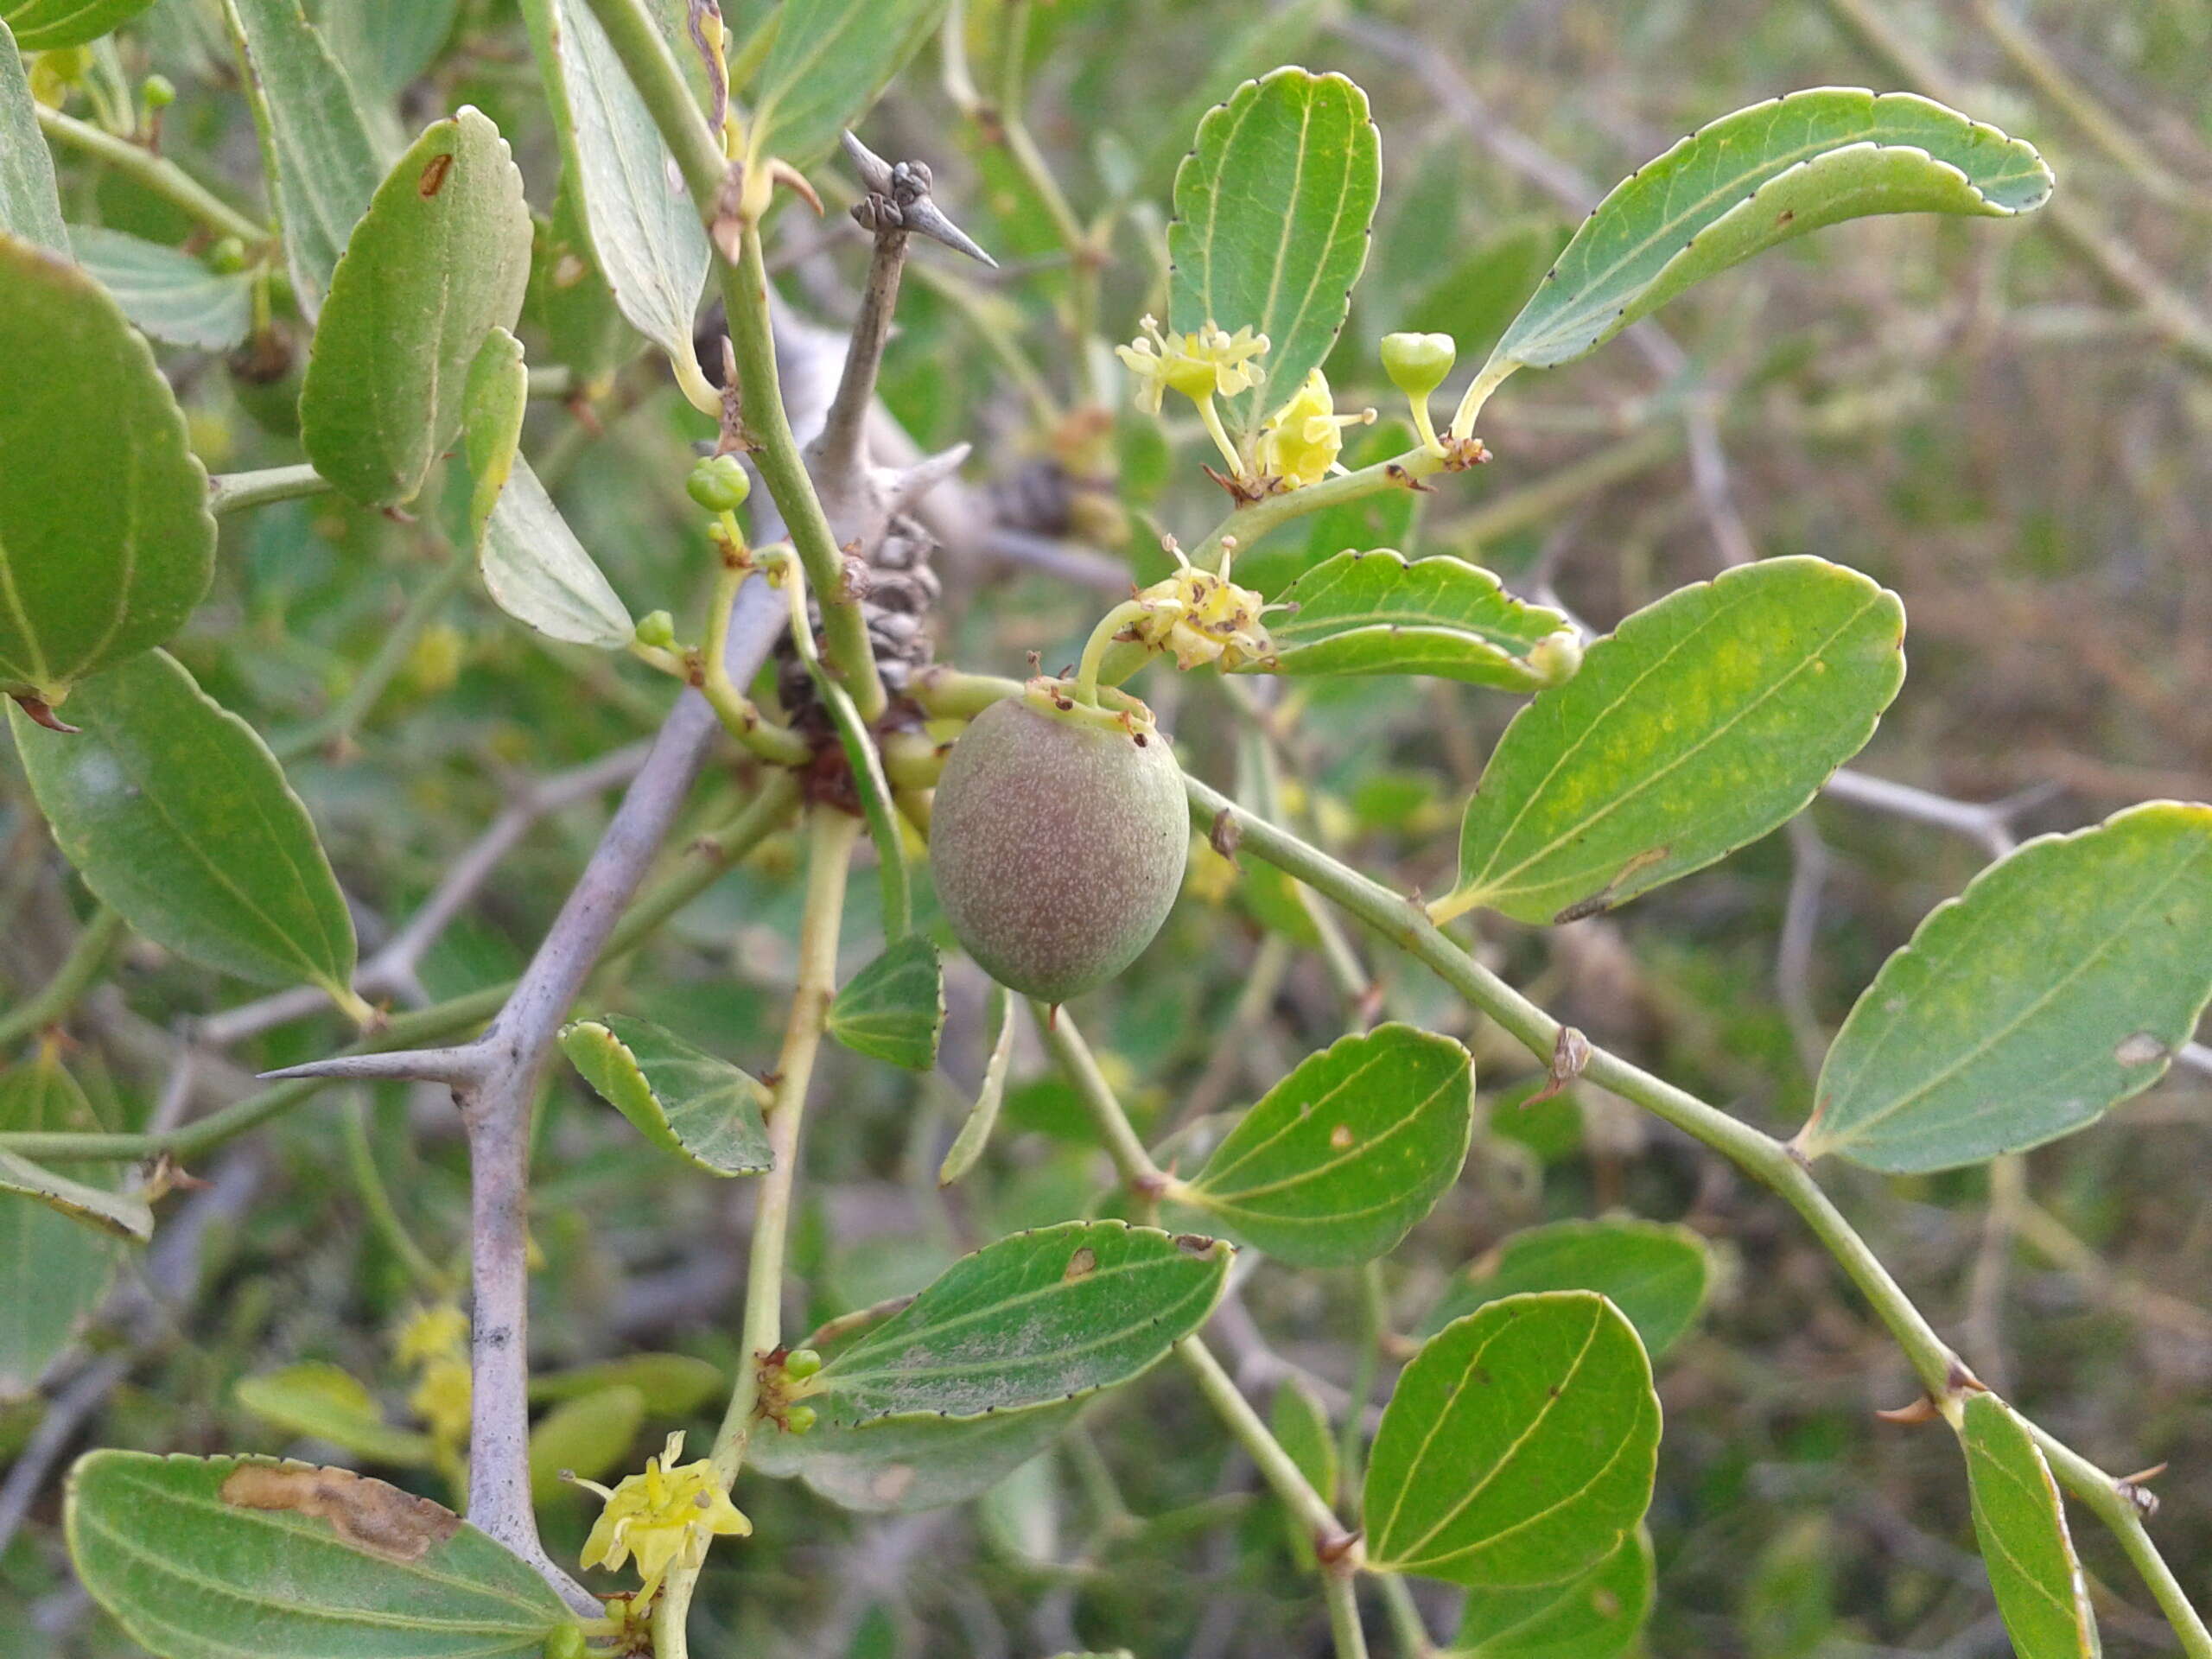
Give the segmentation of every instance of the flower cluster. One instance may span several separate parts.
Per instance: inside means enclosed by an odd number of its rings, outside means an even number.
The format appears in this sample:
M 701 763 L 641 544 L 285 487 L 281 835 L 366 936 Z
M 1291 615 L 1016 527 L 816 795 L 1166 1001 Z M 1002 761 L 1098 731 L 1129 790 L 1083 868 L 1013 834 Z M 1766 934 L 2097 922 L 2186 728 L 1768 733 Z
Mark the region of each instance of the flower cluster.
M 1134 601 L 1144 613 L 1128 626 L 1131 635 L 1152 650 L 1171 652 L 1183 671 L 1217 660 L 1225 671 L 1271 658 L 1274 650 L 1262 620 L 1262 596 L 1229 580 L 1225 558 L 1223 574 L 1217 575 L 1192 566 L 1177 550 L 1177 573 L 1140 592 Z
M 643 1472 L 626 1477 L 612 1490 L 594 1481 L 577 1479 L 575 1483 L 601 1496 L 605 1506 L 588 1536 L 581 1558 L 582 1566 L 619 1569 L 634 1556 L 643 1582 L 639 1601 L 651 1601 L 672 1565 L 695 1569 L 702 1564 L 709 1542 L 716 1535 L 747 1536 L 752 1532 L 751 1522 L 731 1502 L 709 1459 L 679 1465 L 685 1435 L 679 1432 L 669 1435 L 661 1455 L 648 1459 Z

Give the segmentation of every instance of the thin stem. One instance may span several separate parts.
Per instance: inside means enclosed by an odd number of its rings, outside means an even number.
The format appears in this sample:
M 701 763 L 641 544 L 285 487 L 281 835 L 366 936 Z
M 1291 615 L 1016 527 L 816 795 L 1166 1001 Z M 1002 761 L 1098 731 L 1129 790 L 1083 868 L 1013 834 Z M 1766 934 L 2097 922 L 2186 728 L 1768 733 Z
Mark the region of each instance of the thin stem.
M 275 232 L 229 205 L 170 160 L 136 143 L 39 104 L 35 111 L 39 124 L 49 137 L 113 167 L 147 190 L 171 203 L 219 236 L 235 237 L 253 246 L 272 242 Z
M 378 647 L 340 701 L 321 716 L 277 738 L 271 746 L 279 759 L 286 760 L 352 737 L 393 680 L 405 668 L 420 637 L 475 568 L 474 550 L 464 544 L 445 548 L 445 560 L 430 580 L 416 588 L 398 618 L 385 629 Z
M 1362 1490 L 1365 1453 L 1364 1414 L 1372 1397 L 1389 1325 L 1389 1309 L 1380 1260 L 1366 1262 L 1359 1270 L 1359 1289 L 1363 1326 L 1349 1389 L 1350 1402 L 1339 1433 L 1338 1464 L 1343 1489 L 1347 1494 Z
M 1965 1368 L 1802 1165 L 1782 1143 L 1593 1044 L 1583 1078 L 1675 1125 L 1775 1191 L 1797 1211 L 1889 1329 L 1932 1400 L 1953 1403 L 1973 1383 Z M 1269 823 L 1237 814 L 1241 848 L 1313 887 L 1421 962 L 1538 1057 L 1549 1059 L 1561 1029 L 1558 1022 L 1446 938 L 1416 902 L 1379 885 Z M 2192 1656 L 2212 1659 L 2212 1640 L 2140 1527 L 2140 1517 L 2116 1480 L 2031 1424 L 2060 1479 L 2116 1533 Z M 1237 812 L 1231 801 L 1194 779 L 1185 783 L 1198 825 L 1208 829 L 1222 812 Z
M 1331 1573 L 1324 1576 L 1324 1591 L 1330 1616 L 1332 1637 L 1338 1659 L 1366 1659 L 1367 1648 L 1357 1603 L 1355 1580 L 1351 1574 Z
M 1084 230 L 1027 126 L 1025 117 L 1030 0 L 1013 0 L 1007 9 L 1007 39 L 1001 60 L 996 105 L 985 125 L 987 135 L 995 130 L 1017 170 L 1036 197 L 1071 263 L 1068 308 L 1065 321 L 1072 362 L 1083 385 L 1084 394 L 1093 404 L 1104 401 L 1091 348 L 1098 316 L 1102 254 L 1099 247 Z
M 400 1217 L 376 1162 L 369 1130 L 367 1101 L 358 1090 L 348 1102 L 343 1116 L 348 1166 L 368 1220 L 423 1290 L 438 1298 L 451 1294 L 450 1279 L 420 1246 Z
M 1478 373 L 1457 406 L 1448 433 L 1454 440 L 1465 440 L 1472 435 L 1475 422 L 1491 393 L 1521 365 L 1516 360 L 1492 359 Z
M 1445 459 L 1419 448 L 1394 459 L 1326 479 L 1322 482 L 1243 505 L 1229 514 L 1189 556 L 1192 563 L 1209 570 L 1217 570 L 1224 541 L 1233 541 L 1237 552 L 1248 551 L 1272 530 L 1308 514 L 1409 486 L 1445 468 Z
M 1192 1373 L 1202 1394 L 1283 1503 L 1326 1550 L 1340 1550 L 1351 1541 L 1334 1510 L 1310 1483 L 1199 1336 L 1192 1335 L 1175 1343 L 1176 1354 Z
M 798 978 L 779 1057 L 773 1100 L 765 1115 L 774 1160 L 760 1190 L 753 1227 L 737 1377 L 710 1455 L 716 1474 L 726 1490 L 735 1483 L 752 1431 L 763 1362 L 781 1343 L 785 1254 L 798 1155 L 799 1137 L 811 1076 L 836 986 L 836 960 L 851 855 L 859 830 L 857 821 L 834 808 L 817 804 L 808 818 L 807 887 L 799 928 Z M 698 1570 L 677 1567 L 665 1580 L 652 1617 L 657 1659 L 688 1652 L 686 1626 Z
M 1438 1650 L 1408 1585 L 1397 1574 L 1378 1574 L 1375 1579 L 1401 1652 L 1408 1659 L 1427 1659 Z
M 774 1160 L 759 1194 L 753 1231 L 738 1377 L 714 1445 L 713 1461 L 726 1486 L 734 1481 L 742 1464 L 758 1397 L 759 1365 L 780 1343 L 785 1251 L 801 1131 L 810 1079 L 836 988 L 836 948 L 842 923 L 850 859 L 860 826 L 850 816 L 829 806 L 816 806 L 808 817 L 807 885 L 798 934 L 797 983 L 778 1063 L 774 1099 L 765 1114 Z
M 1126 1188 L 1149 1210 L 1170 1181 L 1151 1158 L 1066 1008 L 1056 1008 L 1032 999 L 1029 1004 L 1044 1042 L 1080 1096 Z
M 22 1038 L 62 1020 L 101 971 L 110 952 L 124 927 L 120 913 L 102 906 L 81 929 L 66 957 L 47 983 L 25 1001 L 0 1017 L 0 1050 L 5 1050 Z
M 219 516 L 264 505 L 327 493 L 334 486 L 310 465 L 298 464 L 233 474 L 216 474 L 210 479 L 209 512 Z
M 1147 606 L 1138 601 L 1127 601 L 1110 610 L 1089 635 L 1080 658 L 1075 696 L 1077 701 L 1093 709 L 1099 706 L 1099 675 L 1105 658 L 1121 632 L 1150 614 Z
M 732 679 L 726 659 L 729 620 L 736 594 L 749 574 L 746 566 L 730 563 L 726 555 L 709 596 L 706 638 L 700 652 L 701 691 L 728 732 L 747 748 L 774 765 L 801 768 L 811 760 L 811 752 L 803 737 L 766 718 Z M 802 632 L 806 625 L 803 613 L 795 619 L 794 630 Z

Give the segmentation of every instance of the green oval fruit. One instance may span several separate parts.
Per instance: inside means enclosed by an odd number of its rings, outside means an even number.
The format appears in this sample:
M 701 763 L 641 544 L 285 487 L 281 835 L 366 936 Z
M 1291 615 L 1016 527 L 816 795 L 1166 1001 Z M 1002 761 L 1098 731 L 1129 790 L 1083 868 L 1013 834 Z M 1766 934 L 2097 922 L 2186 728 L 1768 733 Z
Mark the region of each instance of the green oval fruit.
M 1185 869 L 1189 830 L 1181 774 L 1164 740 L 1054 717 L 1014 698 L 992 705 L 971 722 L 946 760 L 935 798 L 929 842 L 938 898 L 956 934 L 975 960 L 1002 984 L 1027 995 L 1056 1004 L 1103 983 L 1126 968 L 1157 933 L 1173 902 Z

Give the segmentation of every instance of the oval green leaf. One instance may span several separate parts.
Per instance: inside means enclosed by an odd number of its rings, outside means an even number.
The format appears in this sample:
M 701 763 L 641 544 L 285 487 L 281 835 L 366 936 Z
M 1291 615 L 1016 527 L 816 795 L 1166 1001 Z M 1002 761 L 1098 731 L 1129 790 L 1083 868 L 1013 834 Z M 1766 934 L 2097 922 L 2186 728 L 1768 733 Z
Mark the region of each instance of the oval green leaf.
M 1455 1281 L 1423 1325 L 1432 1332 L 1489 1303 L 1518 1294 L 1565 1290 L 1591 1290 L 1605 1295 L 1630 1321 L 1650 1357 L 1657 1359 L 1692 1326 L 1704 1306 L 1711 1274 L 1711 1254 L 1702 1237 L 1686 1226 L 1638 1220 L 1561 1221 L 1516 1233 Z
M 588 1083 L 656 1145 L 706 1173 L 725 1177 L 763 1173 L 772 1166 L 773 1156 L 761 1115 L 771 1097 L 766 1086 L 734 1065 L 707 1053 L 646 1020 L 609 1014 L 596 1021 L 574 1021 L 559 1033 L 562 1048 Z
M 69 705 L 77 734 L 44 730 L 11 704 L 9 712 L 26 774 L 58 844 L 93 891 L 140 933 L 194 961 L 256 982 L 283 986 L 306 980 L 347 999 L 356 950 L 352 920 L 306 810 L 260 737 L 200 690 L 187 671 L 167 654 L 155 651 L 86 683 Z
M 1629 1648 L 1641 1630 L 1652 1606 L 1656 1574 L 1650 1540 L 1639 1527 L 1598 1565 L 1564 1583 L 1532 1589 L 1477 1589 L 1468 1592 L 1456 1636 L 1446 1651 L 1446 1659 L 1611 1659 Z
M 1677 591 L 1625 619 L 1612 635 L 1592 644 L 1573 679 L 1540 693 L 1515 716 L 1493 753 L 1463 819 L 1459 887 L 1438 910 L 1452 916 L 1481 904 L 1523 923 L 1566 922 L 1615 906 L 1637 894 L 1713 862 L 1794 817 L 1843 762 L 1862 747 L 1903 680 L 1903 609 L 1895 596 L 1860 574 L 1814 557 L 1786 557 L 1754 563 Z
M 58 704 L 76 680 L 161 644 L 176 632 L 206 592 L 212 575 L 215 535 L 204 470 L 188 449 L 184 417 L 149 349 L 109 296 L 84 270 L 42 248 L 0 232 L 0 453 L 11 458 L 0 470 L 0 693 L 23 692 Z
M 226 0 L 233 33 L 240 43 L 271 197 L 277 205 L 288 265 L 302 315 L 315 321 L 353 227 L 367 209 L 385 173 L 351 82 L 317 27 L 308 21 L 299 0 Z
M 1160 1361 L 1175 1341 L 1199 1328 L 1222 1294 L 1233 1249 L 1219 1241 L 1110 1221 L 1071 1223 L 1012 1235 L 957 1262 L 899 1313 L 863 1332 L 823 1366 L 808 1398 L 824 1427 L 848 1427 L 880 1419 L 918 1415 L 972 1418 L 1058 1404 L 1128 1382 Z
M 148 1201 L 136 1193 L 112 1191 L 59 1175 L 13 1154 L 0 1149 L 0 1195 L 19 1196 L 43 1205 L 56 1213 L 111 1235 L 142 1243 L 150 1240 L 155 1222 Z
M 67 1350 L 105 1297 L 125 1250 L 116 1238 L 79 1224 L 31 1198 L 0 1195 L 0 1402 L 29 1396 L 50 1365 Z M 0 1073 L 0 1133 L 97 1133 L 104 1128 L 80 1089 L 51 1050 L 42 1046 L 33 1060 Z M 77 1166 L 74 1173 L 82 1179 L 99 1166 Z
M 1224 419 L 1232 432 L 1255 432 L 1267 413 L 1293 395 L 1326 357 L 1348 315 L 1350 295 L 1364 265 L 1381 178 L 1380 141 L 1363 92 L 1346 77 L 1286 67 L 1243 85 L 1200 121 L 1194 147 L 1177 171 L 1173 189 L 1174 219 L 1169 228 L 1170 327 L 1185 334 L 1211 323 L 1232 333 L 1247 325 L 1269 338 L 1262 385 L 1224 402 Z
M 469 512 L 472 542 L 480 550 L 492 514 L 518 458 L 528 398 L 528 373 L 520 341 L 505 327 L 494 327 L 486 337 L 471 365 L 464 397 L 463 417 L 464 451 L 472 482 Z
M 100 226 L 70 226 L 68 238 L 79 262 L 106 289 L 131 322 L 151 337 L 172 344 L 208 351 L 226 351 L 244 341 L 251 329 L 251 272 L 219 272 L 186 251 Z
M 16 45 L 25 52 L 45 51 L 85 44 L 105 35 L 149 8 L 154 0 L 10 0 L 0 11 L 16 38 Z
M 2042 1452 L 2012 1410 L 1993 1395 L 1980 1393 L 1967 1398 L 1959 1431 L 1967 1465 L 1973 1516 L 1980 1547 L 2005 1629 L 2019 1659 L 2096 1659 L 2101 1647 L 2086 1582 L 2069 1533 L 2060 1492 Z
M 2031 841 L 1981 872 L 1961 896 L 1934 909 L 1861 995 L 1829 1050 L 1816 1090 L 1815 1115 L 1796 1142 L 1808 1157 L 1832 1152 L 1873 1169 L 1903 1173 L 1960 1166 L 2039 1145 L 2083 1127 L 2160 1077 L 2212 998 L 2212 807 L 2158 801 L 2129 809 L 2089 830 Z
M 947 0 L 784 0 L 780 25 L 759 79 L 752 143 L 755 156 L 772 154 L 804 168 L 835 146 L 842 130 L 857 124 L 890 82 L 935 32 L 946 10 Z
M 1079 1401 L 967 1419 L 897 1416 L 847 1427 L 823 1421 L 803 1436 L 785 1431 L 772 1421 L 758 1425 L 747 1447 L 747 1465 L 774 1478 L 799 1478 L 819 1495 L 845 1509 L 867 1513 L 908 1513 L 967 1501 L 987 1491 L 1046 1449 L 1076 1421 Z
M 461 426 L 471 368 L 492 329 L 512 327 L 528 280 L 532 229 L 518 171 L 495 124 L 474 108 L 463 107 L 455 116 L 431 124 L 385 178 L 336 267 L 313 340 L 301 397 L 302 442 L 318 472 L 362 505 L 382 508 L 410 502 Z
M 429 1436 L 390 1425 L 366 1386 L 334 1363 L 308 1362 L 237 1381 L 232 1391 L 238 1406 L 281 1430 L 327 1442 L 365 1460 L 401 1467 L 429 1466 L 435 1457 L 434 1446 Z
M 6 21 L 0 21 L 0 229 L 60 255 L 68 253 L 69 245 L 61 214 L 52 156 L 40 127 L 26 70 Z
M 941 964 L 936 946 L 920 935 L 911 935 L 891 946 L 861 969 L 838 992 L 828 1017 L 828 1031 L 839 1043 L 857 1052 L 919 1072 L 933 1067 L 945 1014 Z
M 1490 363 L 1548 366 L 1580 357 L 1689 286 L 1776 244 L 1852 217 L 1917 211 L 2006 218 L 2038 207 L 2051 192 L 2051 174 L 2032 146 L 1912 92 L 1877 95 L 1865 89 L 1824 87 L 1796 92 L 1726 116 L 1684 139 L 1614 188 L 1584 224 L 1495 348 Z
M 645 1419 L 646 1408 L 644 1395 L 633 1386 L 620 1384 L 579 1395 L 559 1404 L 532 1427 L 529 1440 L 529 1466 L 532 1502 L 543 1507 L 572 1489 L 564 1475 L 596 1481 L 625 1466 L 629 1450 Z
M 596 18 L 584 0 L 524 0 L 523 11 L 560 139 L 564 165 L 563 191 L 581 203 L 581 230 L 619 309 L 634 328 L 676 359 L 690 360 L 693 324 L 712 257 L 698 205 L 685 194 L 673 158 Z
M 137 1642 L 162 1659 L 483 1659 L 537 1654 L 550 1633 L 571 1623 L 569 1611 L 534 1568 L 442 1506 L 348 1471 L 239 1457 L 207 1459 L 104 1450 L 80 1458 L 69 1476 L 64 1518 L 69 1549 L 82 1583 Z
M 1478 1588 L 1528 1588 L 1563 1581 L 1602 1560 L 1641 1520 L 1652 1497 L 1661 1414 L 1645 1353 L 1630 1323 L 1600 1294 L 1571 1292 L 1518 1296 L 1492 1303 L 1431 1338 L 1404 1370 L 1378 1426 L 1363 1492 L 1369 1564 L 1376 1570 L 1424 1574 Z
M 626 648 L 635 627 L 622 601 L 562 515 L 529 463 L 518 456 L 491 512 L 478 553 L 479 570 L 489 595 L 502 610 L 550 639 L 607 650 Z
M 1300 576 L 1281 596 L 1297 609 L 1268 624 L 1274 655 L 1250 670 L 1305 676 L 1421 674 L 1516 691 L 1532 691 L 1570 676 L 1580 659 L 1579 640 L 1564 614 L 1507 595 L 1495 574 L 1456 558 L 1438 556 L 1410 561 L 1391 549 L 1340 552 Z M 1565 634 L 1541 653 L 1538 646 Z
M 1393 1249 L 1458 1177 L 1471 1137 L 1473 1074 L 1471 1057 L 1458 1042 L 1402 1024 L 1386 1024 L 1307 1057 L 1236 1122 L 1193 1181 L 1170 1188 L 1175 1200 L 1197 1209 L 1229 1236 L 1298 1267 L 1344 1266 L 1375 1259 Z

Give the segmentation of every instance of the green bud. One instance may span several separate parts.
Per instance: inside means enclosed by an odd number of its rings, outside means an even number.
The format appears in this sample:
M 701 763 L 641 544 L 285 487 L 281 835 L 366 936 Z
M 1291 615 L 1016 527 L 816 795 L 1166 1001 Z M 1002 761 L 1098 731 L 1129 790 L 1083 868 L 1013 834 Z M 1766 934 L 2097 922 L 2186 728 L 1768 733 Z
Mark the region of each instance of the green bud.
M 177 90 L 168 79 L 158 73 L 148 75 L 141 86 L 141 97 L 145 107 L 150 111 L 162 110 L 175 103 Z
M 738 455 L 727 454 L 699 461 L 687 479 L 686 490 L 694 502 L 707 511 L 716 513 L 734 511 L 746 501 L 751 491 L 751 480 Z
M 645 646 L 663 649 L 672 649 L 676 644 L 671 614 L 664 609 L 652 612 L 637 622 L 634 630 L 634 637 L 639 644 Z
M 557 1625 L 547 1634 L 543 1643 L 543 1659 L 583 1659 L 588 1650 L 585 1635 L 581 1626 L 572 1623 Z
M 796 1380 L 804 1380 L 816 1375 L 823 1369 L 823 1362 L 818 1352 L 810 1349 L 802 1348 L 788 1352 L 784 1362 L 784 1370 L 786 1375 Z
M 1531 647 L 1528 659 L 1530 668 L 1548 686 L 1563 683 L 1578 671 L 1583 658 L 1583 646 L 1579 634 L 1572 627 L 1548 635 Z
M 1395 333 L 1385 336 L 1379 346 L 1382 365 L 1395 385 L 1410 397 L 1421 399 L 1435 390 L 1449 374 L 1456 359 L 1456 344 L 1447 334 Z
M 234 236 L 223 238 L 208 251 L 206 261 L 213 270 L 224 274 L 232 274 L 244 270 L 247 262 L 245 246 L 240 238 Z
M 813 1427 L 817 1419 L 817 1414 L 813 1408 L 802 1404 L 790 1407 L 785 1414 L 785 1426 L 792 1434 L 804 1434 Z

